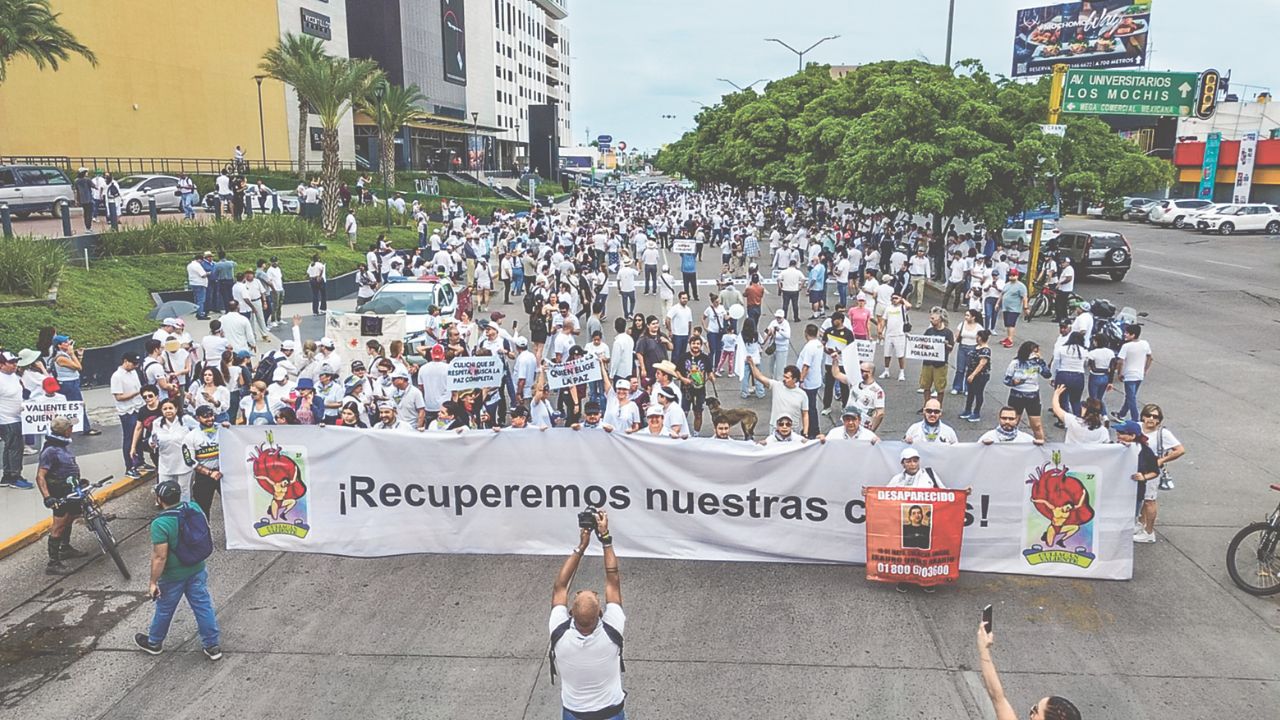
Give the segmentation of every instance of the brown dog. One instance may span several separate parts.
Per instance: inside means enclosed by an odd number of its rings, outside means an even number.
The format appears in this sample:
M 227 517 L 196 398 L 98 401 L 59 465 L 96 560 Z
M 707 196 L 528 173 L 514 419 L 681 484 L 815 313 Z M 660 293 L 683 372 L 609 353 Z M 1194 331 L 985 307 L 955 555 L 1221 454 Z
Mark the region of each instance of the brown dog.
M 730 426 L 740 425 L 746 440 L 754 440 L 754 431 L 758 421 L 758 416 L 755 411 L 745 408 L 724 409 L 717 397 L 707 397 L 706 405 L 710 412 L 713 426 L 722 421 L 728 422 Z

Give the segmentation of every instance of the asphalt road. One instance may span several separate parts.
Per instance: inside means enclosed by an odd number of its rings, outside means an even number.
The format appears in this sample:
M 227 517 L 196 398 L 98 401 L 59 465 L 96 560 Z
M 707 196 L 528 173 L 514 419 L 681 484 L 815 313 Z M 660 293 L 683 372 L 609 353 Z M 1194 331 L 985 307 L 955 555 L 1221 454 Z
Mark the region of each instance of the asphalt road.
M 866 583 L 861 567 L 628 560 L 625 522 L 616 527 L 628 616 L 627 677 L 629 717 L 989 718 L 972 642 L 981 606 L 996 605 L 997 663 L 1016 709 L 1050 693 L 1071 697 L 1089 718 L 1272 717 L 1280 703 L 1280 599 L 1253 599 L 1233 587 L 1223 568 L 1225 545 L 1239 527 L 1262 516 L 1280 497 L 1266 486 L 1280 480 L 1269 460 L 1280 378 L 1280 239 L 1246 236 L 1226 239 L 1132 225 L 1068 219 L 1064 227 L 1118 226 L 1134 244 L 1137 265 L 1124 282 L 1082 280 L 1077 291 L 1147 311 L 1146 332 L 1156 359 L 1141 399 L 1160 403 L 1189 455 L 1173 466 L 1178 489 L 1161 494 L 1160 543 L 1137 546 L 1133 581 L 1090 582 L 967 573 L 956 586 L 927 596 Z M 145 718 L 255 716 L 409 718 L 558 718 L 558 688 L 549 685 L 545 660 L 547 599 L 560 559 L 510 556 L 414 556 L 369 560 L 314 555 L 218 551 L 210 562 L 211 586 L 223 631 L 224 660 L 212 665 L 200 655 L 189 610 L 180 609 L 163 656 L 154 659 L 133 648 L 131 637 L 148 624 L 152 606 L 143 598 L 148 548 L 144 527 L 152 512 L 145 493 L 135 492 L 111 504 L 134 580 L 126 583 L 100 558 L 65 580 L 43 576 L 44 548 L 36 545 L 0 562 L 0 718 Z M 884 381 L 891 409 L 881 435 L 896 438 L 918 416 L 913 382 Z M 588 560 L 576 585 L 601 587 L 601 568 Z M 1041 320 L 1022 333 L 1049 345 L 1056 331 Z M 973 440 L 982 428 L 959 422 L 961 439 Z M 996 348 L 997 368 L 1011 354 Z M 767 404 L 747 403 L 767 417 Z

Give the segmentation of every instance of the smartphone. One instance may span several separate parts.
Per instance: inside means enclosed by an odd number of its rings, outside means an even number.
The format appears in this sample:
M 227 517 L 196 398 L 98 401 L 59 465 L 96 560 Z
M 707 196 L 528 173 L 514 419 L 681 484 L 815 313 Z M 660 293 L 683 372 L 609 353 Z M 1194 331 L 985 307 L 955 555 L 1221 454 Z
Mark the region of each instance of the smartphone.
M 989 604 L 982 609 L 982 623 L 987 633 L 993 633 L 993 606 Z

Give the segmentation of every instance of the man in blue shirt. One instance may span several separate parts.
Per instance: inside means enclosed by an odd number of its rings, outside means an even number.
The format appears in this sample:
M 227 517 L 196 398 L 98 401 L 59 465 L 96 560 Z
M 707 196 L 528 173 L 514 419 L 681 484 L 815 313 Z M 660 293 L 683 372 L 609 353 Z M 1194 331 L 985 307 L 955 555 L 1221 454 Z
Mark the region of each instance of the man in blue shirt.
M 232 299 L 232 290 L 236 276 L 235 271 L 236 263 L 226 257 L 226 252 L 219 250 L 218 259 L 213 265 L 213 276 L 217 289 L 217 302 L 227 313 L 227 303 Z M 211 301 L 206 302 L 206 308 L 218 307 Z
M 684 292 L 691 294 L 694 301 L 699 300 L 697 285 L 696 268 L 696 255 L 693 253 L 681 253 L 681 267 L 683 286 Z
M 826 268 L 819 257 L 811 259 L 811 266 L 807 280 L 812 313 L 811 319 L 819 318 L 824 314 L 825 308 L 826 291 L 825 287 L 827 274 Z

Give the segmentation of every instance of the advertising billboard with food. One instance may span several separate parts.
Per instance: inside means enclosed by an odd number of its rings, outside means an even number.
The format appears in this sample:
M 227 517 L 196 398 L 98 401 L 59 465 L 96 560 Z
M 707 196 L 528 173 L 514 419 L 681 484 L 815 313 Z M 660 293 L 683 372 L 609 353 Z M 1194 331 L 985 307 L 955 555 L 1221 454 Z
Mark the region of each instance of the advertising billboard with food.
M 1036 76 L 1050 73 L 1054 64 L 1064 63 L 1074 68 L 1118 68 L 1143 66 L 1146 59 L 1152 0 L 1084 0 L 1019 10 L 1016 19 L 1012 77 Z

